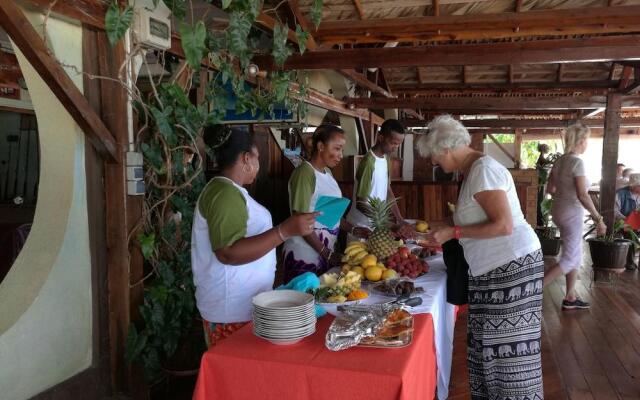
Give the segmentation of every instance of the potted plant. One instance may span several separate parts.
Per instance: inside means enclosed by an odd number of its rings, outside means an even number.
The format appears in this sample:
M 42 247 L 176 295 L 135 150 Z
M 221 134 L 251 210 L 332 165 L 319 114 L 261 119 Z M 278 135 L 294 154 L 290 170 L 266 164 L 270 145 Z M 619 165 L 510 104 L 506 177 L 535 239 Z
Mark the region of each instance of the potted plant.
M 610 233 L 603 236 L 588 239 L 589 246 L 594 270 L 607 270 L 620 271 L 624 270 L 626 265 L 628 252 L 631 246 L 639 243 L 638 238 L 634 231 L 627 226 L 624 221 L 618 219 L 615 223 Z M 623 238 L 624 233 L 632 240 Z
M 546 256 L 557 256 L 560 250 L 561 243 L 561 239 L 557 237 L 557 228 L 552 224 L 551 217 L 551 210 L 553 199 L 551 198 L 547 198 L 540 203 L 541 212 L 543 217 L 544 225 L 536 228 L 535 231 L 540 241 L 543 254 Z

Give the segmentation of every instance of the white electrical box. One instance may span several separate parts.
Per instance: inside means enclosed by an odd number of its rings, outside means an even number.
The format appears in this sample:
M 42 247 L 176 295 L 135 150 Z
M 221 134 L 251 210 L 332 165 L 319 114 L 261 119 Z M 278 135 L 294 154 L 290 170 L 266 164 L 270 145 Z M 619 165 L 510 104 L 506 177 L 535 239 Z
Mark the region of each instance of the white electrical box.
M 144 181 L 140 180 L 138 181 L 127 181 L 127 194 L 132 196 L 139 195 L 144 195 L 145 191 L 145 185 Z
M 134 11 L 134 22 L 133 27 L 135 38 L 137 43 L 161 50 L 168 50 L 171 46 L 171 21 L 170 17 L 171 13 L 170 9 L 164 4 L 162 0 L 159 0 L 157 6 L 154 7 L 151 1 L 136 2 L 136 7 Z

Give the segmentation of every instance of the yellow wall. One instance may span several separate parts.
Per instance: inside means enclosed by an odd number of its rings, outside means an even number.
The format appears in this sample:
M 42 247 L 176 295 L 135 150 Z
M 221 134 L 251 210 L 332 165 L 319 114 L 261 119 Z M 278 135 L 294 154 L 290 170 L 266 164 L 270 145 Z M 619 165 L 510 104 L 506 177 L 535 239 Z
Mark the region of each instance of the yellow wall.
M 24 248 L 0 287 L 0 396 L 3 400 L 26 399 L 73 376 L 89 367 L 92 361 L 92 307 L 91 264 L 88 233 L 84 148 L 84 135 L 49 89 L 20 52 L 16 50 L 37 116 L 41 151 L 41 164 L 39 194 L 32 230 Z M 48 42 L 58 59 L 67 64 L 82 66 L 82 30 L 79 26 L 50 18 L 48 22 Z M 38 31 L 42 31 L 42 15 L 28 13 L 29 18 Z M 82 76 L 68 70 L 75 84 L 82 90 Z

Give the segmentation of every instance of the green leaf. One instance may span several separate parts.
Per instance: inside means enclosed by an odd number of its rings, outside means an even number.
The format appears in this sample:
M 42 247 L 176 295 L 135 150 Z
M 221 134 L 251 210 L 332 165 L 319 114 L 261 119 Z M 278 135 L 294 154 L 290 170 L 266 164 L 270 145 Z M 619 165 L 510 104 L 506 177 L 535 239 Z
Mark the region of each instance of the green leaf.
M 151 233 L 147 235 L 143 234 L 138 234 L 138 241 L 140 245 L 144 258 L 147 260 L 151 259 L 154 252 L 155 244 L 155 233 Z
M 128 333 L 125 344 L 125 358 L 128 363 L 131 363 L 139 359 L 147 343 L 148 337 L 145 333 L 139 335 L 135 326 L 136 325 L 131 324 Z
M 205 43 L 207 36 L 206 27 L 202 21 L 198 21 L 195 25 L 182 24 L 180 28 L 181 40 L 182 47 L 188 64 L 193 68 L 199 68 L 201 61 L 207 50 Z
M 273 33 L 273 46 L 272 55 L 277 66 L 282 67 L 287 59 L 292 53 L 291 48 L 287 46 L 287 38 L 288 28 L 279 23 L 274 26 Z
M 173 147 L 177 145 L 177 139 L 175 129 L 170 119 L 173 109 L 171 106 L 166 107 L 165 109 L 161 111 L 155 107 L 151 106 L 150 109 L 153 116 L 157 125 L 158 129 L 169 145 Z
M 222 9 L 226 9 L 230 6 L 232 1 L 230 0 L 222 0 Z
M 118 5 L 116 1 L 113 1 L 109 7 L 105 15 L 105 30 L 109 41 L 112 46 L 116 44 L 124 35 L 129 28 L 133 19 L 134 11 L 133 6 L 127 6 L 121 13 Z
M 300 25 L 296 24 L 296 29 L 295 33 L 297 40 L 300 54 L 304 54 L 304 53 L 306 49 L 306 44 L 308 40 L 309 36 L 308 32 L 303 31 Z
M 183 20 L 186 14 L 186 0 L 163 0 L 165 4 L 171 11 L 174 17 L 178 20 Z
M 229 53 L 235 57 L 246 60 L 250 57 L 250 53 L 248 45 L 248 38 L 252 25 L 252 21 L 246 13 L 241 13 L 233 12 L 230 14 L 229 25 L 226 31 L 226 36 Z
M 318 28 L 322 19 L 323 0 L 314 0 L 313 3 L 312 7 L 310 11 L 310 18 L 313 24 L 315 25 L 316 29 Z

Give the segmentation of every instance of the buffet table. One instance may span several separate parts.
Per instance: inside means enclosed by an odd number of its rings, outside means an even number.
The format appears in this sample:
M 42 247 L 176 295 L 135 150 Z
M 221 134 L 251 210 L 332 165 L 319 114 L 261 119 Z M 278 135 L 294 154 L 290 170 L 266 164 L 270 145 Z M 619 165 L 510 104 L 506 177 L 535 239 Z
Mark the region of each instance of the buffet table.
M 338 352 L 329 351 L 324 345 L 325 335 L 334 317 L 326 316 L 319 319 L 315 334 L 292 346 L 276 346 L 253 335 L 251 323 L 244 327 L 206 352 L 203 356 L 193 399 L 199 400 L 224 399 L 359 399 L 433 399 L 437 389 L 439 399 L 447 399 L 451 362 L 455 308 L 446 302 L 446 275 L 441 257 L 429 259 L 430 272 L 416 280 L 416 284 L 425 288 L 422 305 L 415 308 L 414 335 L 412 345 L 398 349 L 353 348 Z

